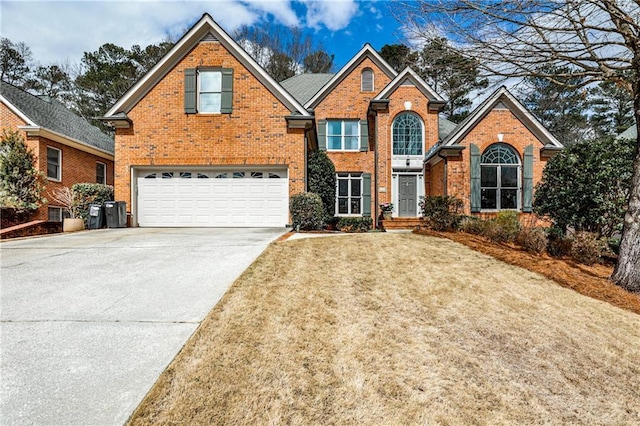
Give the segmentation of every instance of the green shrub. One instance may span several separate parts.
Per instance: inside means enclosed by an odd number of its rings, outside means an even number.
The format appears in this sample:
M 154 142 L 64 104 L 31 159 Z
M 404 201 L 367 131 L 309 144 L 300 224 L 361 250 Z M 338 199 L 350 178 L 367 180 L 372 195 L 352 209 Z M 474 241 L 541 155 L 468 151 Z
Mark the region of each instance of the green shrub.
M 611 252 L 618 256 L 619 253 L 620 246 L 621 240 L 618 238 L 610 238 L 608 242 L 609 250 L 610 248 Z
M 327 219 L 334 216 L 335 212 L 336 174 L 334 165 L 325 151 L 315 151 L 309 153 L 308 164 L 308 186 L 309 192 L 315 193 L 320 196 Z
M 90 204 L 103 204 L 104 202 L 114 200 L 113 186 L 94 183 L 76 183 L 71 188 L 77 208 L 77 212 L 76 215 L 86 221 L 88 217 Z
M 429 228 L 439 231 L 455 230 L 459 227 L 462 217 L 461 212 L 463 204 L 461 200 L 451 196 L 430 196 L 428 197 L 423 197 L 419 203 L 422 214 Z
M 556 227 L 552 227 L 547 230 L 547 250 L 548 254 L 554 257 L 561 257 L 569 255 L 571 251 L 572 240 L 566 237 L 563 231 Z
M 547 232 L 543 228 L 525 227 L 519 231 L 516 237 L 516 243 L 530 252 L 541 254 L 544 252 L 548 244 Z
M 290 201 L 290 210 L 294 229 L 299 230 L 317 230 L 322 229 L 324 225 L 325 213 L 320 195 L 310 192 L 295 194 Z
M 341 217 L 338 222 L 336 226 L 337 229 L 343 232 L 352 233 L 356 233 L 365 232 L 369 231 L 372 227 L 373 222 L 371 217 Z
M 498 213 L 495 219 L 487 221 L 483 235 L 495 242 L 514 242 L 521 226 L 519 221 L 517 212 L 513 211 L 503 211 Z
M 583 231 L 575 234 L 571 247 L 571 258 L 580 263 L 587 265 L 591 265 L 601 260 L 602 256 L 606 249 L 606 244 L 593 233 Z

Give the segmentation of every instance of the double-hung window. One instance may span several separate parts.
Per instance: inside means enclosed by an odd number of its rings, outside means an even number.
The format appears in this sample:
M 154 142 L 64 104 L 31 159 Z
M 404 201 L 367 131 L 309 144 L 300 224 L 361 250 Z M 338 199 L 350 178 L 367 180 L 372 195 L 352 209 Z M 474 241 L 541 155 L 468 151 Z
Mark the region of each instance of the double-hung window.
M 357 120 L 327 120 L 327 150 L 357 151 L 360 150 L 360 122 Z
M 360 215 L 364 212 L 362 211 L 363 203 L 363 178 L 362 173 L 337 173 L 336 209 L 337 215 Z
M 198 70 L 198 112 L 203 113 L 221 113 L 222 86 L 222 72 L 219 70 Z
M 520 159 L 514 150 L 507 146 L 502 144 L 496 144 L 488 148 L 481 157 L 481 208 L 488 210 L 503 210 L 510 209 L 514 210 L 520 208 L 519 204 L 521 187 L 520 182 Z
M 106 164 L 97 161 L 96 166 L 96 182 L 100 184 L 106 184 L 106 171 L 107 167 Z
M 61 181 L 61 150 L 51 147 L 47 147 L 47 178 L 52 180 Z

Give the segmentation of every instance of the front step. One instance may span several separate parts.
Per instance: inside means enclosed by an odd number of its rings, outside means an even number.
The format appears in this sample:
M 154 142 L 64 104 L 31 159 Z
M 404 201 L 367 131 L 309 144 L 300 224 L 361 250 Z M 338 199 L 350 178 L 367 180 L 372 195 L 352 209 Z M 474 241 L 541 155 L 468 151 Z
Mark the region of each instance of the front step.
M 381 221 L 382 225 L 385 230 L 404 230 L 409 229 L 411 230 L 417 227 L 424 225 L 424 220 L 421 218 L 392 218 L 394 219 L 384 220 Z

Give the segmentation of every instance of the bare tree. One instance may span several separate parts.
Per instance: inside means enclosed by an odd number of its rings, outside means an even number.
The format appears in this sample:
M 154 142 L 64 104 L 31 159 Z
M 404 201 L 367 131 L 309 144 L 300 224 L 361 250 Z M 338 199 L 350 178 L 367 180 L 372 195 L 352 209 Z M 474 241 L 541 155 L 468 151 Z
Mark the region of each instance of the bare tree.
M 574 77 L 583 87 L 600 81 L 614 82 L 632 93 L 636 126 L 640 129 L 640 0 L 569 0 L 559 1 L 537 0 L 416 0 L 396 2 L 395 13 L 413 37 L 431 40 L 434 33 L 451 39 L 460 54 L 476 60 L 487 74 L 506 78 L 517 77 L 543 77 L 557 84 L 567 84 L 567 77 Z M 612 279 L 617 284 L 631 291 L 640 292 L 640 137 L 637 142 L 634 157 L 634 171 L 627 212 L 625 218 L 619 257 Z M 545 73 L 541 63 L 567 68 L 571 75 Z

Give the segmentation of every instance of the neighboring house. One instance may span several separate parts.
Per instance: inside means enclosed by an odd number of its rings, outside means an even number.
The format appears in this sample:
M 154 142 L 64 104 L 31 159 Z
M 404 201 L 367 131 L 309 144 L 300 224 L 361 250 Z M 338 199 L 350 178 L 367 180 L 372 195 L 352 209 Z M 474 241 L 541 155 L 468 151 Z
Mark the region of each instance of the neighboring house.
M 306 190 L 307 155 L 310 150 L 326 150 L 337 170 L 336 214 L 340 216 L 377 216 L 379 203 L 393 202 L 396 217 L 419 217 L 420 196 L 453 194 L 464 200 L 466 210 L 494 212 L 504 208 L 528 212 L 532 188 L 539 179 L 546 157 L 562 147 L 506 89 L 500 89 L 458 126 L 438 116 L 446 102 L 409 67 L 399 73 L 390 67 L 370 45 L 365 45 L 337 74 L 303 74 L 277 84 L 207 13 L 176 44 L 172 50 L 109 110 L 103 119 L 116 125 L 115 198 L 127 201 L 134 226 L 283 226 L 290 223 L 288 204 L 292 195 Z M 496 202 L 485 201 L 479 208 L 473 203 L 483 196 Z M 501 180 L 490 181 L 490 175 L 501 176 Z
M 0 82 L 0 129 L 6 128 L 21 131 L 29 148 L 33 151 L 37 162 L 36 167 L 46 176 L 45 185 L 45 198 L 49 201 L 39 208 L 31 218 L 37 220 L 61 221 L 63 217 L 63 209 L 52 200 L 52 190 L 82 182 L 94 182 L 113 185 L 114 161 L 114 143 L 112 138 L 69 110 L 59 102 L 46 96 L 35 96 L 5 82 Z

